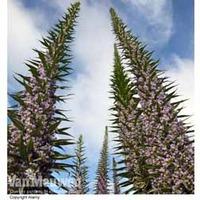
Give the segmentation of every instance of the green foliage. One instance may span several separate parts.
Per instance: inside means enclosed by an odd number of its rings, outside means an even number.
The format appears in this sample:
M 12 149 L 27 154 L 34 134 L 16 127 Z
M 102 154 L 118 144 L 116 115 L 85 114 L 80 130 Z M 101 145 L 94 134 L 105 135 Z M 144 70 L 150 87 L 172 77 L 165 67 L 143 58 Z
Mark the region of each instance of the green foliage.
M 120 194 L 120 191 L 119 178 L 117 175 L 117 164 L 115 160 L 115 158 L 113 158 L 113 180 L 114 194 Z
M 83 141 L 83 137 L 81 134 L 77 142 L 77 146 L 75 150 L 75 156 L 73 160 L 73 167 L 72 174 L 73 182 L 70 194 L 84 194 L 88 193 L 89 189 L 88 183 L 89 185 L 88 178 L 88 166 L 87 168 L 86 163 L 85 150 Z
M 113 97 L 116 102 L 120 102 L 124 107 L 127 107 L 129 103 L 132 99 L 135 92 L 133 89 L 133 85 L 130 80 L 130 79 L 125 72 L 123 67 L 122 66 L 122 61 L 121 59 L 118 51 L 116 45 L 114 47 L 114 65 L 113 76 L 112 74 L 111 79 L 112 83 L 111 86 L 113 90 L 111 93 L 113 94 Z
M 142 137 L 137 131 L 137 130 L 141 131 L 140 128 L 139 116 L 141 115 L 141 110 L 142 109 L 138 108 L 139 99 L 136 95 L 136 89 L 125 71 L 121 60 L 122 60 L 119 54 L 116 46 L 115 45 L 114 56 L 114 69 L 112 77 L 111 75 L 112 98 L 114 98 L 114 105 L 112 108 L 112 114 L 114 118 L 112 120 L 113 124 L 112 129 L 113 127 L 113 132 L 118 133 L 115 140 L 117 144 L 115 148 L 117 154 L 121 155 L 122 160 L 118 161 L 119 167 L 115 169 L 117 175 L 116 179 L 120 178 L 121 181 L 120 186 L 127 188 L 129 188 L 125 193 L 130 192 L 135 189 L 132 181 L 128 180 L 127 181 L 128 177 L 136 176 L 134 173 L 135 170 L 132 170 L 129 165 L 134 154 L 138 154 L 139 150 L 138 144 L 142 142 Z M 141 163 L 138 167 L 137 173 L 140 178 L 144 175 L 142 175 L 143 170 L 142 169 L 144 165 Z M 123 87 L 121 87 L 121 83 L 123 83 Z M 127 166 L 130 168 L 127 171 Z M 143 177 L 146 179 L 146 176 Z
M 18 107 L 8 111 L 8 116 L 10 120 L 8 127 L 8 173 L 9 181 L 15 175 L 17 178 L 36 179 L 41 176 L 43 179 L 52 177 L 52 172 L 60 172 L 61 170 L 65 170 L 71 166 L 70 164 L 66 164 L 65 160 L 71 157 L 70 155 L 64 155 L 56 149 L 63 148 L 64 145 L 72 144 L 72 139 L 66 131 L 69 127 L 59 128 L 63 123 L 70 120 L 63 114 L 62 110 L 56 109 L 55 105 L 60 101 L 65 102 L 65 96 L 57 96 L 58 89 L 64 89 L 67 87 L 63 84 L 67 81 L 67 77 L 71 72 L 69 65 L 71 61 L 70 45 L 73 39 L 74 29 L 78 15 L 80 3 L 73 3 L 66 13 L 56 26 L 49 32 L 49 35 L 40 41 L 44 48 L 40 51 L 35 49 L 37 56 L 37 58 L 27 62 L 26 65 L 29 69 L 31 75 L 29 76 L 18 75 L 16 79 L 24 88 L 24 90 L 13 95 L 14 100 L 18 102 Z M 8 184 L 8 193 L 18 193 L 20 189 L 24 193 L 29 193 L 30 190 L 33 193 L 47 193 L 51 192 L 45 185 L 44 188 L 11 188 Z M 63 139 L 58 139 L 57 134 L 68 136 Z M 63 161 L 65 162 L 56 162 L 59 160 Z

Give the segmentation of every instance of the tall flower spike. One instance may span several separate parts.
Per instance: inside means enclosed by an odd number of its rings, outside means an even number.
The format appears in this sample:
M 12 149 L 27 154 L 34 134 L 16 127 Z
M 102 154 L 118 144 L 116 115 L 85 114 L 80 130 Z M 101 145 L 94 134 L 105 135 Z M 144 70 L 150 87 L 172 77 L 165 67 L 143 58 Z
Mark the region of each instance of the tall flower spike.
M 170 91 L 175 88 L 165 77 L 161 76 L 161 71 L 157 69 L 158 61 L 155 61 L 151 58 L 152 52 L 148 52 L 145 48 L 131 32 L 117 15 L 115 11 L 111 8 L 110 13 L 111 13 L 113 29 L 117 39 L 119 48 L 122 50 L 124 60 L 125 60 L 129 70 L 134 77 L 132 81 L 136 87 L 138 96 L 139 96 L 142 113 L 141 115 L 144 145 L 143 154 L 146 157 L 144 166 L 146 170 L 148 169 L 147 177 L 150 186 L 148 191 L 144 190 L 137 191 L 135 192 L 148 193 L 172 193 L 176 194 L 183 193 L 194 193 L 194 152 L 193 141 L 189 138 L 188 133 L 192 131 L 188 125 L 184 123 L 183 116 L 179 114 L 181 110 L 179 107 L 182 101 L 176 102 L 173 101 L 176 96 L 177 98 L 176 91 Z M 136 162 L 139 158 L 135 157 L 132 162 Z M 134 176 L 129 178 L 134 181 Z M 135 183 L 137 187 L 137 181 Z
M 106 126 L 102 150 L 100 154 L 100 159 L 98 165 L 96 181 L 95 190 L 94 190 L 96 194 L 107 194 L 109 193 L 108 184 L 109 180 L 108 171 L 109 171 L 108 166 L 108 130 Z
M 70 74 L 71 70 L 69 66 L 71 58 L 70 51 L 70 43 L 74 40 L 72 36 L 80 7 L 80 3 L 75 3 L 70 6 L 67 12 L 55 27 L 49 34 L 47 38 L 43 38 L 41 42 L 44 49 L 41 51 L 35 50 L 38 56 L 36 60 L 31 60 L 26 63 L 31 73 L 30 77 L 21 75 L 16 79 L 24 88 L 23 92 L 19 92 L 12 96 L 18 103 L 19 107 L 15 110 L 12 109 L 8 111 L 9 118 L 11 121 L 8 128 L 8 193 L 19 193 L 19 189 L 23 193 L 46 193 L 50 190 L 44 185 L 37 187 L 22 186 L 18 187 L 10 187 L 10 183 L 14 178 L 25 179 L 29 181 L 33 181 L 40 178 L 45 179 L 52 178 L 52 172 L 57 172 L 61 170 L 65 170 L 71 165 L 61 160 L 69 159 L 70 155 L 64 155 L 58 149 L 65 145 L 71 144 L 72 142 L 67 131 L 68 127 L 59 128 L 59 125 L 64 121 L 69 121 L 67 117 L 63 114 L 62 110 L 56 108 L 55 106 L 57 102 L 64 102 L 66 97 L 57 94 L 58 90 L 66 88 L 61 82 L 68 81 L 64 78 Z M 66 139 L 58 139 L 55 134 L 59 134 L 68 138 Z
M 113 124 L 113 132 L 117 134 L 115 141 L 117 145 L 115 148 L 117 154 L 121 155 L 122 160 L 118 162 L 120 167 L 117 170 L 120 177 L 124 181 L 120 183 L 121 186 L 126 188 L 129 186 L 127 192 L 124 188 L 125 193 L 134 190 L 141 190 L 141 186 L 142 184 L 142 189 L 150 187 L 146 176 L 147 172 L 144 169 L 145 159 L 143 156 L 143 146 L 144 146 L 142 126 L 140 116 L 141 118 L 141 110 L 138 106 L 139 99 L 136 96 L 136 89 L 124 69 L 121 58 L 115 44 L 114 51 L 114 67 L 113 74 L 111 78 L 112 96 L 114 99 L 114 104 L 111 110 L 114 117 L 112 120 Z M 144 160 L 142 162 L 133 158 L 140 157 L 140 160 Z M 134 177 L 134 179 L 127 179 L 127 177 Z M 141 181 L 134 181 L 139 180 Z
M 113 182 L 114 190 L 114 194 L 120 194 L 119 177 L 117 175 L 117 164 L 115 160 L 115 158 L 113 158 Z
M 86 160 L 83 140 L 83 136 L 81 134 L 77 142 L 77 146 L 75 150 L 75 156 L 73 161 L 73 165 L 74 165 L 72 173 L 73 181 L 72 188 L 70 193 L 73 194 L 84 194 L 88 193 L 89 189 L 88 183 L 89 185 L 88 178 L 88 168 L 86 165 Z

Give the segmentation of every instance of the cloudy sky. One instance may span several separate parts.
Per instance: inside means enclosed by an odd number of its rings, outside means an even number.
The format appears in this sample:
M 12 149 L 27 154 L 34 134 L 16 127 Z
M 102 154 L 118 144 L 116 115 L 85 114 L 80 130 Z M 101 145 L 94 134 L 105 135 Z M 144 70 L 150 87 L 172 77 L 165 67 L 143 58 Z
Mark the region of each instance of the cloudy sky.
M 185 106 L 186 108 L 184 112 L 191 114 L 193 113 L 193 29 L 193 0 L 86 0 L 81 0 L 81 9 L 75 36 L 75 40 L 72 47 L 74 58 L 72 65 L 75 70 L 71 79 L 71 91 L 74 95 L 72 99 L 66 104 L 61 106 L 71 110 L 70 116 L 74 121 L 72 125 L 71 134 L 77 137 L 81 132 L 84 136 L 87 149 L 88 163 L 90 168 L 91 180 L 93 180 L 96 167 L 104 133 L 104 127 L 109 124 L 110 115 L 108 110 L 112 103 L 109 98 L 109 78 L 111 73 L 113 60 L 113 49 L 114 37 L 112 31 L 109 13 L 109 8 L 113 7 L 133 31 L 135 35 L 139 36 L 142 41 L 148 44 L 148 48 L 155 51 L 154 57 L 160 59 L 160 68 L 167 70 L 167 74 L 171 80 L 176 81 L 178 85 L 178 91 L 184 98 L 189 99 Z M 58 19 L 65 12 L 66 8 L 74 0 L 8 0 L 8 15 L 8 92 L 13 92 L 19 90 L 20 88 L 13 79 L 13 72 L 27 74 L 27 69 L 23 63 L 27 59 L 35 57 L 32 48 L 40 48 L 38 40 L 56 23 Z

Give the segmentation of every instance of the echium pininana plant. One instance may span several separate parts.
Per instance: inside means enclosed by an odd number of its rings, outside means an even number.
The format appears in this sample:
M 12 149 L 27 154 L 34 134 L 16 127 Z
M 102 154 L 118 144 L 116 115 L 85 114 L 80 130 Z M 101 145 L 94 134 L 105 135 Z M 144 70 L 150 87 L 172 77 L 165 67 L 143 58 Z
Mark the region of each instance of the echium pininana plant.
M 70 194 L 84 194 L 88 193 L 89 189 L 88 174 L 88 168 L 86 165 L 85 149 L 83 141 L 83 137 L 81 134 L 77 142 L 77 146 L 75 150 L 75 156 L 73 162 L 73 166 L 72 175 L 73 181 Z
M 113 190 L 114 189 L 113 193 L 116 194 L 120 194 L 119 176 L 117 174 L 117 164 L 115 158 L 113 158 L 113 188 L 114 186 Z
M 138 156 L 133 156 L 131 162 L 128 162 L 127 170 L 132 169 L 133 172 L 135 163 L 143 163 L 144 174 L 146 175 L 146 181 L 143 180 L 143 177 L 135 179 L 135 173 L 131 173 L 128 175 L 129 183 L 132 183 L 134 191 L 140 193 L 153 193 L 157 194 L 170 193 L 176 194 L 185 193 L 194 193 L 194 153 L 193 140 L 189 137 L 188 133 L 193 132 L 185 121 L 184 116 L 180 114 L 181 109 L 180 104 L 184 101 L 179 101 L 177 102 L 174 100 L 177 96 L 175 91 L 171 91 L 175 88 L 162 74 L 160 70 L 157 69 L 158 61 L 154 61 L 152 57 L 152 53 L 147 51 L 144 45 L 141 44 L 136 37 L 131 34 L 131 32 L 117 15 L 115 11 L 111 9 L 111 13 L 113 29 L 118 43 L 118 47 L 121 49 L 123 58 L 126 63 L 128 71 L 130 72 L 133 77 L 131 81 L 135 87 L 139 100 L 138 108 L 141 109 L 139 120 L 135 121 L 136 129 L 139 122 L 142 131 L 138 131 L 138 136 L 142 138 L 142 142 L 138 147 L 139 151 Z M 135 146 L 129 151 L 134 152 Z M 141 152 L 143 156 L 141 158 Z M 134 130 L 135 126 L 132 127 Z
M 113 132 L 118 133 L 114 141 L 118 144 L 115 148 L 117 154 L 123 155 L 120 161 L 118 161 L 119 167 L 115 169 L 118 173 L 116 174 L 121 177 L 120 186 L 127 188 L 128 185 L 130 189 L 123 191 L 126 193 L 133 190 L 139 190 L 142 184 L 146 184 L 146 188 L 148 188 L 148 182 L 146 177 L 146 173 L 144 168 L 145 160 L 142 153 L 144 143 L 142 135 L 142 127 L 140 118 L 141 110 L 138 106 L 139 100 L 136 94 L 136 90 L 127 74 L 124 69 L 121 57 L 115 44 L 114 49 L 114 65 L 113 74 L 111 78 L 112 98 L 114 99 L 113 106 L 111 109 L 114 117 L 112 120 L 113 122 Z M 127 180 L 127 177 L 132 177 L 132 181 Z M 137 157 L 140 157 L 140 159 L 132 159 Z M 134 181 L 134 186 L 132 185 Z
M 59 128 L 59 125 L 64 121 L 69 121 L 67 117 L 63 114 L 62 110 L 56 108 L 56 103 L 61 102 L 65 102 L 65 97 L 57 94 L 57 90 L 69 88 L 61 83 L 67 81 L 66 77 L 71 73 L 71 69 L 69 66 L 71 60 L 70 45 L 73 39 L 72 34 L 73 34 L 76 21 L 80 7 L 80 3 L 75 3 L 70 6 L 67 12 L 55 27 L 50 31 L 48 36 L 42 39 L 41 43 L 44 49 L 41 51 L 35 50 L 38 56 L 35 60 L 31 60 L 25 64 L 29 67 L 30 74 L 32 75 L 28 76 L 19 75 L 21 79 L 17 79 L 24 88 L 24 90 L 11 96 L 19 103 L 17 109 L 10 109 L 8 112 L 10 122 L 8 126 L 8 193 L 46 193 L 50 191 L 45 184 L 33 187 L 25 186 L 24 185 L 11 187 L 10 183 L 16 180 L 26 179 L 29 183 L 33 183 L 36 178 L 41 180 L 53 178 L 52 173 L 54 171 L 66 170 L 70 165 L 63 161 L 71 156 L 69 155 L 63 155 L 61 151 L 57 151 L 58 148 L 62 148 L 62 145 L 67 145 L 72 142 L 67 131 L 68 127 Z M 65 135 L 65 139 L 58 139 L 57 134 Z
M 109 192 L 109 178 L 108 171 L 109 173 L 108 153 L 108 129 L 106 126 L 105 131 L 105 133 L 104 138 L 102 150 L 100 154 L 100 157 L 98 165 L 96 180 L 96 182 L 94 190 L 95 194 L 108 194 Z

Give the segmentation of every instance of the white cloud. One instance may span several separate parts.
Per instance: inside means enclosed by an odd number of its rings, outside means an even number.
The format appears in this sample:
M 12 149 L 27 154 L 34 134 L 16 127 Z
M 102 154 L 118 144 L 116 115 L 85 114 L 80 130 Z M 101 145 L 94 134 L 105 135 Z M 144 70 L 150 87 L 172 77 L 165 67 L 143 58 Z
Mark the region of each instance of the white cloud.
M 113 48 L 114 38 L 111 31 L 111 26 L 109 13 L 107 7 L 99 3 L 93 5 L 89 5 L 84 1 L 81 6 L 81 10 L 76 33 L 74 45 L 74 56 L 82 64 L 78 67 L 82 69 L 77 73 L 77 77 L 72 83 L 72 92 L 75 94 L 72 99 L 70 107 L 72 111 L 71 114 L 73 116 L 74 122 L 72 126 L 72 131 L 74 135 L 83 134 L 87 145 L 88 151 L 94 153 L 94 157 L 90 156 L 91 161 L 98 159 L 96 156 L 100 150 L 104 133 L 105 125 L 108 125 L 110 101 L 109 96 L 109 80 L 111 72 L 113 60 Z
M 77 2 L 77 0 L 67 0 L 69 1 L 63 0 L 50 0 L 52 1 L 46 0 L 41 0 L 45 3 L 49 3 L 47 4 L 53 7 L 58 9 L 58 11 L 65 11 L 66 8 L 72 3 Z
M 176 55 L 173 58 L 169 65 L 169 66 L 166 67 L 167 71 L 166 70 L 166 75 L 170 77 L 169 79 L 172 81 L 174 81 L 175 80 L 178 85 L 177 88 L 177 93 L 181 96 L 177 99 L 187 99 L 189 100 L 183 103 L 184 109 L 182 112 L 183 114 L 187 114 L 192 115 L 194 114 L 194 64 L 193 60 L 181 58 Z M 189 121 L 193 124 L 194 124 L 194 117 L 193 115 Z
M 42 31 L 36 26 L 39 25 L 39 20 L 38 14 L 34 13 L 35 12 L 30 12 L 26 9 L 23 6 L 19 1 L 13 0 L 9 0 L 8 3 L 8 57 L 8 61 L 10 74 L 13 74 L 13 72 L 23 73 L 27 73 L 27 69 L 23 64 L 25 60 L 30 58 L 33 54 L 33 53 L 32 49 L 37 47 L 39 46 L 39 42 L 38 41 L 41 37 Z M 41 16 L 40 18 L 40 22 L 42 20 Z
M 172 7 L 172 1 L 170 0 L 121 0 L 125 3 L 128 4 L 132 4 L 132 5 L 135 10 L 137 12 L 141 15 L 140 19 L 144 18 L 147 23 L 141 23 L 141 21 L 137 22 L 140 23 L 140 27 L 142 27 L 143 25 L 144 32 L 143 34 L 146 39 L 152 43 L 160 46 L 164 44 L 169 41 L 170 38 L 173 33 L 173 20 L 172 16 L 173 12 Z M 132 18 L 134 19 L 134 14 L 135 12 L 132 12 L 133 14 Z

